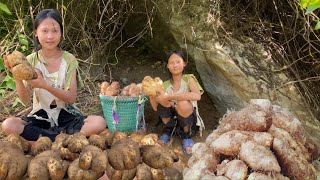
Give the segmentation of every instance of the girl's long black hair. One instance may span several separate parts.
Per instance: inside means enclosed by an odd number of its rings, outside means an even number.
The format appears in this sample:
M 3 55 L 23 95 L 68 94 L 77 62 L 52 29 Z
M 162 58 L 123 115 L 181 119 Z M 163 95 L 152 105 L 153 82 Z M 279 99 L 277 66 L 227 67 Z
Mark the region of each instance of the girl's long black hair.
M 184 51 L 180 50 L 173 50 L 167 53 L 167 64 L 168 62 L 168 61 L 171 55 L 175 54 L 182 58 L 186 65 L 188 62 L 188 61 L 185 55 Z M 168 71 L 170 81 L 173 82 L 172 74 L 170 73 L 169 69 L 167 69 Z M 185 70 L 185 68 L 182 73 L 184 74 Z
M 41 11 L 37 14 L 37 15 L 35 19 L 33 28 L 34 32 L 36 31 L 41 22 L 47 18 L 51 18 L 58 22 L 60 27 L 61 33 L 62 35 L 63 33 L 63 29 L 62 18 L 60 14 L 56 11 L 53 9 L 45 9 Z M 38 39 L 35 35 L 35 32 L 33 38 L 35 47 L 35 51 L 39 51 L 41 49 L 41 45 Z

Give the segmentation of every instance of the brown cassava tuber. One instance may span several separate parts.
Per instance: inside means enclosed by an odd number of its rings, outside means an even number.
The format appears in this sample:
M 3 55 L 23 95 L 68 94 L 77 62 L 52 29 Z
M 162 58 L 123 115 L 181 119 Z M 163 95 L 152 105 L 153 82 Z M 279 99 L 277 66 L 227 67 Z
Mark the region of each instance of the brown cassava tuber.
M 128 170 L 115 170 L 108 162 L 107 167 L 106 173 L 109 179 L 112 180 L 123 180 L 134 179 L 135 175 L 136 177 L 137 172 L 137 168 L 133 168 Z
M 142 163 L 137 167 L 136 178 L 138 180 L 143 180 L 147 179 L 160 180 L 167 179 L 174 180 L 178 180 L 183 179 L 182 171 L 174 167 L 169 167 L 162 169 L 156 169 L 152 168 L 144 163 Z
M 111 148 L 108 152 L 108 159 L 111 166 L 116 170 L 127 170 L 132 169 L 138 166 L 140 162 L 140 153 L 139 144 L 129 139 L 122 139 L 113 144 Z
M 229 161 L 228 160 L 224 160 L 217 168 L 217 175 L 220 176 L 224 175 L 225 176 L 230 179 L 246 179 L 248 171 L 248 166 L 243 161 L 236 159 Z
M 142 81 L 142 89 L 145 94 L 149 96 L 154 96 L 158 95 L 156 94 L 162 91 L 164 92 L 163 89 L 164 89 L 163 85 L 163 81 L 158 77 L 153 78 L 149 76 L 145 76 L 143 80 Z
M 13 74 L 16 79 L 21 80 L 28 80 L 35 79 L 37 78 L 37 74 L 34 69 L 29 63 L 26 58 L 21 52 L 17 51 L 13 51 L 11 54 L 7 55 L 8 63 L 9 67 L 12 71 Z
M 30 180 L 35 180 L 42 179 L 40 180 L 53 179 L 57 180 L 59 179 L 63 179 L 68 168 L 69 163 L 66 161 L 62 160 L 59 153 L 55 151 L 49 150 L 40 153 L 31 160 L 28 169 L 28 175 Z
M 70 150 L 70 152 L 77 153 L 81 152 L 82 148 L 83 148 L 88 145 L 89 145 L 89 142 L 85 135 L 80 132 L 78 132 L 69 136 L 68 137 L 65 141 L 63 141 L 62 145 Z
M 239 154 L 241 160 L 242 160 L 247 164 L 254 170 L 259 171 L 280 172 L 281 170 L 276 157 L 270 149 L 271 148 L 260 145 L 254 141 L 247 141 L 243 143 L 242 142 Z
M 127 133 L 119 131 L 115 131 L 113 134 L 113 137 L 111 142 L 111 146 L 112 146 L 119 141 L 123 139 L 126 139 L 128 137 Z
M 52 144 L 52 145 L 51 149 L 59 152 L 62 158 L 68 160 L 72 160 L 72 161 L 78 158 L 79 156 L 79 154 L 78 153 L 74 153 L 70 151 L 67 147 L 68 143 L 67 145 L 65 142 L 69 137 L 70 135 L 62 133 L 60 133 L 60 134 L 56 136 L 55 140 Z
M 140 142 L 140 140 L 145 136 L 143 134 L 136 132 L 134 132 L 130 134 L 128 138 L 138 143 Z
M 98 178 L 98 177 L 97 173 L 90 169 L 88 170 L 84 170 L 80 168 L 79 167 L 79 159 L 75 159 L 70 165 L 68 169 L 68 178 L 71 180 L 83 180 L 81 179 L 90 180 L 97 180 Z
M 136 83 L 132 83 L 129 85 L 124 87 L 122 90 L 120 95 L 122 96 L 126 96 L 137 97 L 142 94 L 142 85 L 141 83 L 137 84 Z
M 12 143 L 16 145 L 24 152 L 28 152 L 30 150 L 31 146 L 31 144 L 25 139 L 18 134 L 14 133 L 12 134 L 10 134 L 3 139 L 3 141 L 7 141 Z
M 105 143 L 107 147 L 111 146 L 112 144 L 114 134 L 107 129 L 106 129 L 100 133 L 99 132 L 99 136 L 103 137 L 105 139 Z
M 102 95 L 109 96 L 117 96 L 119 94 L 120 90 L 120 85 L 117 81 L 113 81 L 110 85 L 108 82 L 102 82 L 102 84 L 100 86 L 100 90 Z
M 178 161 L 179 159 L 178 155 L 172 150 L 164 146 L 152 145 L 146 145 L 141 147 L 142 159 L 144 163 L 153 168 L 158 169 L 162 169 L 168 167 L 172 167 L 174 162 Z
M 106 149 L 109 147 L 110 147 L 118 141 L 124 139 L 125 139 L 128 137 L 127 133 L 118 131 L 116 131 L 113 133 L 111 132 L 107 129 L 106 129 L 97 135 L 91 135 L 88 140 L 89 142 L 89 144 L 96 146 L 102 149 Z
M 106 169 L 106 168 L 108 161 L 106 152 L 97 147 L 92 145 L 89 145 L 84 148 L 83 149 L 80 155 L 79 160 L 79 167 L 82 169 L 86 170 L 90 169 L 97 173 L 98 176 L 102 176 L 102 175 Z
M 92 145 L 88 145 L 82 149 L 82 151 L 78 159 L 77 159 L 71 163 L 69 168 L 68 171 L 68 176 L 71 180 L 74 179 L 97 179 L 101 177 L 104 173 L 107 167 L 108 161 L 106 151 L 103 151 L 97 147 Z
M 141 163 L 143 164 L 139 164 L 137 167 L 136 177 L 138 179 L 136 180 L 152 179 L 153 179 L 152 176 L 151 171 L 151 167 L 150 167 L 144 163 Z
M 94 134 L 90 136 L 88 140 L 89 140 L 89 144 L 92 145 L 93 145 L 100 148 L 101 149 L 106 149 L 106 140 L 104 136 L 96 135 L 98 134 Z
M 7 141 L 0 141 L 0 179 L 17 180 L 22 179 L 26 172 L 28 167 L 28 160 L 21 148 L 11 142 Z
M 129 139 L 130 139 L 138 143 L 139 143 L 139 147 L 141 147 L 145 145 L 153 145 L 157 144 L 158 140 L 158 135 L 153 133 L 145 135 L 135 132 L 134 132 L 130 134 Z
M 38 139 L 34 144 L 32 144 L 31 148 L 31 152 L 33 156 L 35 156 L 40 153 L 44 151 L 49 150 L 51 148 L 52 142 L 50 138 L 45 136 L 43 136 L 39 138 Z
M 141 147 L 145 145 L 156 145 L 158 141 L 158 135 L 153 133 L 149 134 L 146 134 L 148 135 L 143 136 L 139 142 L 139 146 Z

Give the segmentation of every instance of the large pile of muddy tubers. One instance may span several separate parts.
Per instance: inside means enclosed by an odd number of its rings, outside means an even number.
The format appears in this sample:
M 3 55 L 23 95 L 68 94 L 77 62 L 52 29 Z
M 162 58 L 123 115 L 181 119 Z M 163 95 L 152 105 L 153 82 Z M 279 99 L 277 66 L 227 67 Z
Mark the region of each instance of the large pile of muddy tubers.
M 233 111 L 228 113 L 220 120 L 219 125 L 207 138 L 205 142 L 196 143 L 192 150 L 193 155 L 188 162 L 188 168 L 185 168 L 183 174 L 186 179 L 202 179 L 200 180 L 215 179 L 248 179 L 252 180 L 271 179 L 317 179 L 316 172 L 312 162 L 319 157 L 319 151 L 316 145 L 306 132 L 301 122 L 291 113 L 287 110 L 276 105 L 272 105 L 270 101 L 265 99 L 252 99 L 248 106 L 238 111 Z
M 53 179 L 57 180 L 62 179 L 76 180 L 80 179 L 93 180 L 99 179 L 126 180 L 134 179 L 138 180 L 183 179 L 201 180 L 214 179 L 289 179 L 317 179 L 317 173 L 312 163 L 319 158 L 319 150 L 315 143 L 306 132 L 301 122 L 291 113 L 285 109 L 276 105 L 272 105 L 270 101 L 265 99 L 255 99 L 250 101 L 248 106 L 238 111 L 229 112 L 220 120 L 219 125 L 207 138 L 205 142 L 199 142 L 194 145 L 191 156 L 186 165 L 183 160 L 183 153 L 169 147 L 160 142 L 157 134 L 141 134 L 137 132 L 127 133 L 117 131 L 112 133 L 107 129 L 99 134 L 86 137 L 79 132 L 72 135 L 59 134 L 53 143 L 48 137 L 41 137 L 31 145 L 30 143 L 17 134 L 8 135 L 0 141 L 0 179 Z
M 63 179 L 77 180 L 81 179 L 92 180 L 96 180 L 103 176 L 112 180 L 145 179 L 161 179 L 175 177 L 182 178 L 182 172 L 185 165 L 181 159 L 181 154 L 166 146 L 162 143 L 158 141 L 158 135 L 156 134 L 125 133 L 117 131 L 112 133 L 107 129 L 97 135 L 93 135 L 87 138 L 82 133 L 76 133 L 72 135 L 63 134 L 59 134 L 53 143 L 48 137 L 41 137 L 31 145 L 30 143 L 17 134 L 12 134 L 3 138 L 0 142 L 0 179 L 22 179 L 39 180 L 52 179 L 56 180 Z

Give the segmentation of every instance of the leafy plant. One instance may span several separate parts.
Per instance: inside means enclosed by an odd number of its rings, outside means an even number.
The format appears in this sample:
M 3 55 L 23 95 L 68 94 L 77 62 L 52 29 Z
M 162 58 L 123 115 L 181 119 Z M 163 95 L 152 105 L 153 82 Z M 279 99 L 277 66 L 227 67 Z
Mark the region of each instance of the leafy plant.
M 320 18 L 315 14 L 314 13 L 315 10 L 319 8 L 320 8 L 320 0 L 301 0 L 300 3 L 300 5 L 301 9 L 305 9 L 306 10 L 306 14 L 310 14 L 315 20 L 317 23 L 314 28 L 315 30 L 319 30 L 320 28 Z
M 11 15 L 11 12 L 6 5 L 0 2 L 0 10 L 10 15 Z
M 16 33 L 11 33 L 7 32 L 9 28 L 4 28 L 10 23 L 7 23 L 11 20 L 4 18 L 9 15 L 9 16 L 13 18 L 12 15 L 11 11 L 9 9 L 4 3 L 0 3 L 0 17 L 6 21 L 1 22 L 1 24 L 7 25 L 3 26 L 1 34 L 3 34 L 3 30 L 8 35 L 12 34 L 12 36 L 4 36 L 5 38 L 1 40 L 0 48 L 2 56 L 5 53 L 1 46 L 6 46 L 8 50 L 9 49 L 16 49 L 24 53 L 31 51 L 29 45 L 28 39 L 26 35 L 22 34 L 20 31 L 16 31 Z M 16 85 L 11 73 L 7 71 L 4 65 L 4 61 L 2 57 L 0 59 L 0 99 L 1 99 L 5 98 L 5 94 L 9 91 L 16 90 Z M 12 109 L 20 104 L 24 106 L 19 97 L 16 97 L 13 104 L 12 105 Z

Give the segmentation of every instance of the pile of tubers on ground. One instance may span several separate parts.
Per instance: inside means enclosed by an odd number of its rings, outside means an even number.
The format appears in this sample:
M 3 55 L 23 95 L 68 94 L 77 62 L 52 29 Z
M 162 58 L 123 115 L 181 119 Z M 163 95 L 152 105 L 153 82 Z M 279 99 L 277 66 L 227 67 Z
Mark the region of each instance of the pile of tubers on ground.
M 0 140 L 0 179 L 21 179 L 40 180 L 51 179 L 58 180 L 66 178 L 72 180 L 86 179 L 87 180 L 96 180 L 103 176 L 107 176 L 110 180 L 127 180 L 135 178 L 139 180 L 146 179 L 155 180 L 169 178 L 182 178 L 182 172 L 185 165 L 181 159 L 181 154 L 162 144 L 158 140 L 158 134 L 148 134 L 144 135 L 138 132 L 126 133 L 117 131 L 112 133 L 106 129 L 99 134 L 86 137 L 80 132 L 70 135 L 60 133 L 53 142 L 47 137 L 41 137 L 31 145 L 28 141 L 16 134 L 12 134 Z
M 319 157 L 319 150 L 313 140 L 309 137 L 300 121 L 291 113 L 285 109 L 276 105 L 272 105 L 270 101 L 265 99 L 252 99 L 248 106 L 238 111 L 229 112 L 220 120 L 219 125 L 207 138 L 205 142 L 200 142 L 195 144 L 192 150 L 193 155 L 188 162 L 188 168 L 185 168 L 183 174 L 185 179 L 190 179 L 194 180 L 199 179 L 203 180 L 210 179 L 247 179 L 251 180 L 270 179 L 316 179 L 316 171 L 312 164 L 313 161 Z
M 12 53 L 7 55 L 8 65 L 11 70 L 14 77 L 19 80 L 28 80 L 35 79 L 37 78 L 37 74 L 34 69 L 31 65 L 27 60 L 26 58 L 21 52 L 17 51 L 13 51 Z

